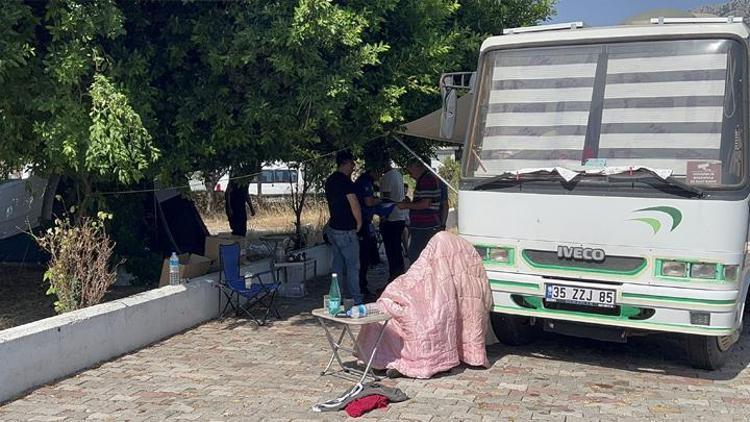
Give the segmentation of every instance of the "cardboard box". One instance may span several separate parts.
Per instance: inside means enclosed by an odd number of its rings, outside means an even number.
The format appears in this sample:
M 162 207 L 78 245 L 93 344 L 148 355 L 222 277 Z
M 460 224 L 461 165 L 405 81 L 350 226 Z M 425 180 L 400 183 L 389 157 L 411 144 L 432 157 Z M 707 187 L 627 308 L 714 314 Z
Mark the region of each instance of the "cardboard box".
M 178 256 L 180 263 L 180 279 L 188 279 L 207 274 L 211 264 L 211 260 L 204 256 L 193 254 L 182 254 Z M 161 287 L 169 284 L 169 258 L 166 258 L 163 262 L 162 270 L 159 285 Z
M 217 263 L 218 266 L 219 256 L 219 246 L 228 244 L 239 243 L 242 252 L 244 255 L 248 239 L 242 236 L 233 235 L 230 233 L 220 233 L 213 236 L 206 236 L 205 243 L 204 256 Z

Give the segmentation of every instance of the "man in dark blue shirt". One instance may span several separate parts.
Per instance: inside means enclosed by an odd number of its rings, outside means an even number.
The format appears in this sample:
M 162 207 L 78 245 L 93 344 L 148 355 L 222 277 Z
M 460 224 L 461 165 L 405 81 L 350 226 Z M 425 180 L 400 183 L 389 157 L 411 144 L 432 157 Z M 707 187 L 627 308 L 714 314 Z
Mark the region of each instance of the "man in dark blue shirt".
M 360 175 L 354 183 L 356 195 L 362 210 L 362 227 L 358 234 L 359 240 L 359 252 L 360 262 L 359 279 L 360 289 L 363 295 L 372 296 L 367 285 L 367 271 L 372 261 L 372 255 L 373 239 L 375 235 L 372 223 L 372 219 L 375 212 L 375 207 L 380 204 L 380 200 L 375 197 L 374 181 L 378 179 L 380 175 L 372 163 L 368 163 L 365 172 Z

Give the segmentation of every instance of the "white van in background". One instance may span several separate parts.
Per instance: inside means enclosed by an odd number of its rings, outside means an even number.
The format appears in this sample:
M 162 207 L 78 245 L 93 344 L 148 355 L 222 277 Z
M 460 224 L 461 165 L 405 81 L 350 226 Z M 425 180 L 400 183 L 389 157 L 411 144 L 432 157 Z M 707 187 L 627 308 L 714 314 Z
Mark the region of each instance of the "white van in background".
M 249 195 L 269 197 L 291 195 L 293 186 L 297 186 L 301 190 L 303 182 L 303 172 L 299 169 L 295 168 L 291 168 L 289 164 L 280 162 L 264 164 L 260 173 L 252 178 L 248 189 Z M 214 191 L 219 192 L 225 192 L 229 181 L 229 175 L 227 172 L 214 187 Z M 192 191 L 206 191 L 203 183 L 198 179 L 191 179 L 190 186 Z
M 303 182 L 303 175 L 300 169 L 296 168 L 290 168 L 286 163 L 275 163 L 277 164 L 265 165 L 263 166 L 261 174 L 252 179 L 248 189 L 250 194 L 256 196 L 278 196 L 291 195 L 293 187 L 297 189 L 301 190 Z

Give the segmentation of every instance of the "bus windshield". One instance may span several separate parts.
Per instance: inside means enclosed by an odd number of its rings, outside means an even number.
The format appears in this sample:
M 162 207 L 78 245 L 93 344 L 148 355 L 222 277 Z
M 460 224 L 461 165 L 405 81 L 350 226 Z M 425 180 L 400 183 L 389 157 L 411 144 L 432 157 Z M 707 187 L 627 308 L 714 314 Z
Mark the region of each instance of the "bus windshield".
M 712 187 L 737 185 L 743 181 L 745 171 L 744 88 L 746 53 L 740 42 L 726 39 L 697 39 L 500 50 L 488 52 L 482 64 L 478 96 L 479 110 L 474 121 L 465 161 L 464 176 L 472 178 L 485 178 L 525 169 L 560 167 L 579 171 L 596 167 L 643 167 L 671 171 L 672 176 L 688 184 Z

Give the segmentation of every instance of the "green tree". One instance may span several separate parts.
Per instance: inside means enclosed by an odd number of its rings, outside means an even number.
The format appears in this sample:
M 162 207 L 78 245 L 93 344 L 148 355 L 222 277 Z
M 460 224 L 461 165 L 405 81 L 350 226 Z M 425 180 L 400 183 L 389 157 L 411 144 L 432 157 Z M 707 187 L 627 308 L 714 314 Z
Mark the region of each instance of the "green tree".
M 127 95 L 112 78 L 112 68 L 118 64 L 110 54 L 111 46 L 124 36 L 122 13 L 113 1 L 105 0 L 88 1 L 58 0 L 45 3 L 11 4 L 9 13 L 4 6 L 2 23 L 11 22 L 11 45 L 22 46 L 12 50 L 9 65 L 0 66 L 3 84 L 11 85 L 4 93 L 2 103 L 3 124 L 2 128 L 4 163 L 11 165 L 33 164 L 39 172 L 62 174 L 75 181 L 78 188 L 77 202 L 81 204 L 84 214 L 94 209 L 95 182 L 112 182 L 127 185 L 141 180 L 149 167 L 158 157 L 158 152 Z M 21 90 L 27 92 L 18 100 L 5 94 Z M 24 60 L 33 54 L 33 60 Z
M 551 15 L 553 0 L 282 0 L 250 0 L 225 2 L 100 0 L 52 0 L 7 3 L 0 11 L 0 125 L 2 166 L 8 167 L 31 163 L 41 171 L 60 173 L 74 180 L 80 192 L 79 200 L 91 208 L 97 190 L 114 185 L 131 185 L 158 175 L 167 183 L 185 180 L 183 176 L 201 170 L 210 186 L 230 168 L 235 173 L 259 168 L 262 161 L 299 160 L 299 151 L 314 156 L 346 146 L 360 154 L 368 141 L 399 150 L 379 136 L 439 106 L 437 79 L 441 72 L 474 69 L 481 39 L 509 25 L 533 24 Z M 413 145 L 423 153 L 430 145 L 424 142 Z
M 0 140 L 0 175 L 4 175 L 30 162 L 37 143 L 28 134 L 32 133 L 31 124 L 35 113 L 30 101 L 34 98 L 31 89 L 34 82 L 36 55 L 34 33 L 37 22 L 30 7 L 20 2 L 9 2 L 0 9 Z

